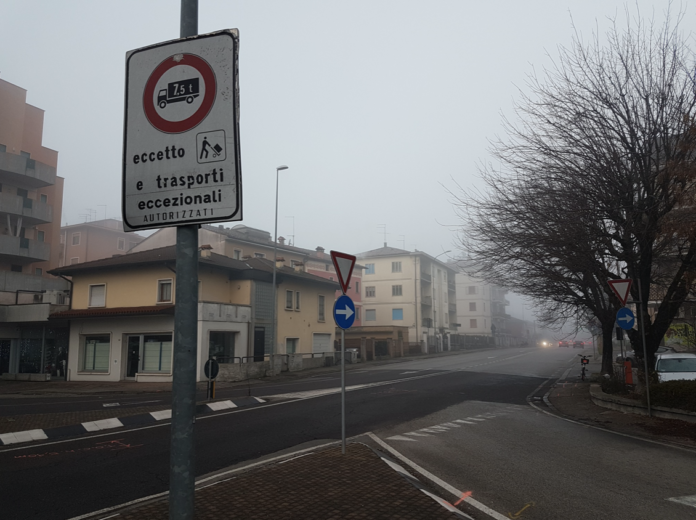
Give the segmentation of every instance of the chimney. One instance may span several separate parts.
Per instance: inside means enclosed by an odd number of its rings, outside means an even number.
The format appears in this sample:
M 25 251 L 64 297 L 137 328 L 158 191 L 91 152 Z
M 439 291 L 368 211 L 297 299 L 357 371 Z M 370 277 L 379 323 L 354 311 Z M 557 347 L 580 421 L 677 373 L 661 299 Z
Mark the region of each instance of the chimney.
M 277 257 L 276 260 L 276 268 L 279 269 L 283 267 L 284 265 L 285 260 L 284 257 Z
M 281 236 L 282 237 L 278 237 L 278 243 L 281 245 L 285 245 L 285 238 Z
M 203 245 L 199 248 L 200 252 L 200 256 L 203 258 L 210 258 L 212 253 L 212 246 L 208 244 L 204 245 Z
M 294 266 L 294 270 L 297 272 L 305 272 L 304 265 L 304 263 L 300 262 L 295 262 Z
M 319 258 L 323 258 L 324 256 L 325 249 L 323 247 L 319 246 L 317 248 L 316 246 L 317 255 Z

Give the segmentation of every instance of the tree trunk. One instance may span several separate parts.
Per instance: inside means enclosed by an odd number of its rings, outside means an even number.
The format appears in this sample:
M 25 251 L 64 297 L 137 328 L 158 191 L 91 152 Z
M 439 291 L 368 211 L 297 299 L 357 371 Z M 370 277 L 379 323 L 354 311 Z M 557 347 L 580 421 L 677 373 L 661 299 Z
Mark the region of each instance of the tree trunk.
M 604 374 L 613 375 L 613 342 L 614 320 L 607 320 L 605 319 L 601 321 L 602 327 L 602 364 L 601 373 Z

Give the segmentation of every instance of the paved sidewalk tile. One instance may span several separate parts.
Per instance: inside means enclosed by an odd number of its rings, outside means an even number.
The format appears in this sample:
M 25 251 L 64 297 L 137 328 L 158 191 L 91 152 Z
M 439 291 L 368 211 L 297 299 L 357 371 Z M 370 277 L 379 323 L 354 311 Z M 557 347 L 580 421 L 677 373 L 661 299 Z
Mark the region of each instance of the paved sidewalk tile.
M 196 491 L 196 520 L 238 519 L 249 520 L 262 519 L 285 520 L 336 520 L 343 519 L 386 520 L 456 520 L 460 516 L 447 510 L 396 472 L 368 447 L 362 444 L 349 444 L 345 457 L 338 446 L 300 456 L 226 479 Z M 168 503 L 167 498 L 122 512 L 113 520 L 166 520 L 168 516 Z

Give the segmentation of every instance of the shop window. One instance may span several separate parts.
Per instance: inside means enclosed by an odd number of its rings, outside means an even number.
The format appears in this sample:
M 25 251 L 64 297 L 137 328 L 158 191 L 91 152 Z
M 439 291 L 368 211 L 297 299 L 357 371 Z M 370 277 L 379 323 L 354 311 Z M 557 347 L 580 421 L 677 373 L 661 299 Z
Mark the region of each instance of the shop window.
M 171 372 L 172 356 L 172 335 L 145 335 L 143 345 L 143 372 Z
M 167 279 L 165 280 L 158 280 L 158 290 L 157 303 L 172 303 L 172 279 Z
M 89 307 L 105 307 L 105 284 L 98 285 L 89 285 Z
M 214 357 L 220 363 L 230 363 L 234 362 L 235 344 L 237 332 L 231 331 L 209 331 L 209 357 Z
M 110 350 L 110 335 L 105 334 L 103 335 L 93 335 L 84 337 L 84 344 L 82 356 L 82 363 L 81 368 L 83 371 L 98 372 L 108 372 L 109 368 Z

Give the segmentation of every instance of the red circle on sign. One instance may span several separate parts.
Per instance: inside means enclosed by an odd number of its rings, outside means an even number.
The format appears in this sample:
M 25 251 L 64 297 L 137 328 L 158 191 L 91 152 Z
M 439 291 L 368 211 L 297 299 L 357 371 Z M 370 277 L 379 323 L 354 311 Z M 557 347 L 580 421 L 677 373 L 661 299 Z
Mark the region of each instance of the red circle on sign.
M 209 64 L 203 59 L 198 56 L 190 54 L 177 54 L 169 57 L 159 64 L 149 77 L 144 89 L 143 104 L 144 112 L 150 124 L 158 130 L 167 133 L 181 133 L 192 129 L 202 122 L 210 111 L 214 103 L 216 90 L 215 74 Z M 154 92 L 158 81 L 167 71 L 179 65 L 186 65 L 194 68 L 201 74 L 205 87 L 205 94 L 201 105 L 195 113 L 186 119 L 179 121 L 169 121 L 163 118 L 157 113 L 154 103 Z M 175 60 L 173 56 L 180 56 L 182 59 Z

